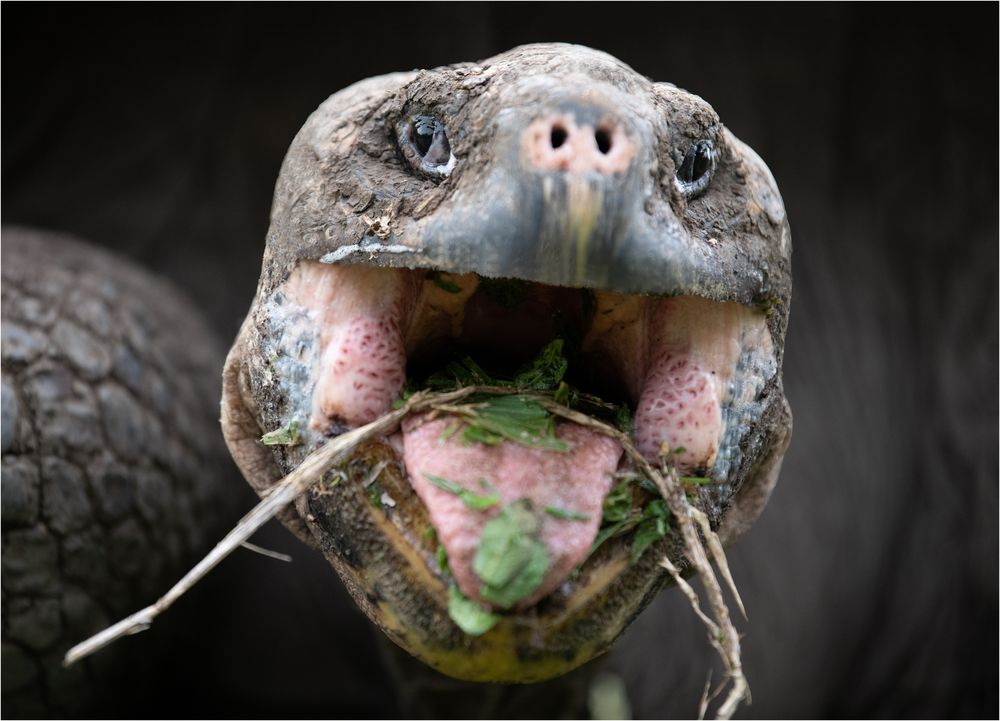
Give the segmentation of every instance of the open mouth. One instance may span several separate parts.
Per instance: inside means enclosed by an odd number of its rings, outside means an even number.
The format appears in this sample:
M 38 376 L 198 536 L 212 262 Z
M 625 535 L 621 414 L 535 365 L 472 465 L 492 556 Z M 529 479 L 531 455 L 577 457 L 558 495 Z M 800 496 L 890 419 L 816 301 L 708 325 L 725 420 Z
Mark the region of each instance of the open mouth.
M 326 437 L 372 421 L 390 410 L 409 382 L 422 386 L 470 358 L 464 369 L 484 367 L 493 378 L 513 378 L 555 341 L 566 361 L 562 380 L 579 396 L 592 399 L 590 410 L 608 421 L 628 417 L 624 428 L 641 454 L 656 463 L 667 453 L 681 474 L 706 479 L 696 490 L 704 504 L 724 505 L 732 494 L 731 482 L 741 463 L 741 444 L 763 410 L 762 393 L 778 368 L 764 312 L 741 305 L 688 296 L 644 296 L 432 271 L 302 262 L 264 306 L 269 329 L 262 347 L 284 404 L 279 417 L 302 428 L 303 444 L 292 454 L 299 459 Z M 621 444 L 597 430 L 567 421 L 554 421 L 548 448 L 507 438 L 483 443 L 463 432 L 456 417 L 434 412 L 407 418 L 399 432 L 384 442 L 408 486 L 384 481 L 370 497 L 394 509 L 409 495 L 406 536 L 435 576 L 487 610 L 518 614 L 548 604 L 565 604 L 598 565 L 622 568 L 628 561 L 629 535 L 593 553 L 603 529 L 605 501 L 618 483 L 625 466 Z M 527 509 L 531 536 L 540 555 L 528 583 L 521 576 L 513 591 L 483 570 L 482 547 L 498 516 Z M 433 534 L 414 534 L 412 514 L 421 515 Z

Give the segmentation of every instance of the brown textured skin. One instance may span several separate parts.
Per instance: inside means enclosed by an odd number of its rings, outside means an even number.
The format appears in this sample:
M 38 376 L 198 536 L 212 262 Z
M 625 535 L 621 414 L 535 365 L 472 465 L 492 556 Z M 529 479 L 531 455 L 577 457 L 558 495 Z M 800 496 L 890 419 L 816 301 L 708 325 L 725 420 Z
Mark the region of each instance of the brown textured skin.
M 519 48 L 481 63 L 377 77 L 356 84 L 332 96 L 311 116 L 290 147 L 277 184 L 257 297 L 228 358 L 225 371 L 223 427 L 233 456 L 258 493 L 293 468 L 310 448 L 266 450 L 256 442 L 261 433 L 280 426 L 284 400 L 268 382 L 268 359 L 260 347 L 268 332 L 263 303 L 300 260 L 314 260 L 350 245 L 382 242 L 416 249 L 411 254 L 360 253 L 351 262 L 372 265 L 430 267 L 635 293 L 688 294 L 752 305 L 766 311 L 780 369 L 791 289 L 789 229 L 777 188 L 760 158 L 727 131 L 706 101 L 664 83 L 653 83 L 610 56 L 578 46 L 542 45 Z M 283 519 L 299 537 L 323 551 L 363 610 L 396 642 L 446 674 L 477 680 L 534 681 L 561 673 L 603 652 L 667 581 L 651 553 L 608 585 L 595 581 L 580 608 L 562 609 L 558 600 L 538 605 L 535 629 L 501 623 L 509 637 L 499 642 L 496 630 L 477 640 L 460 633 L 447 617 L 443 581 L 427 582 L 426 564 L 385 533 L 396 512 L 373 508 L 343 483 L 323 494 L 311 493 L 297 503 L 298 516 Z M 517 251 L 496 239 L 522 242 L 530 222 L 513 237 L 503 235 L 528 211 L 537 179 L 517 164 L 517 129 L 561 103 L 584 101 L 616 116 L 639 150 L 630 172 L 605 183 L 585 257 L 565 237 L 577 219 L 558 176 L 554 202 L 546 192 L 536 236 Z M 752 525 L 772 490 L 790 434 L 791 419 L 779 372 L 764 390 L 764 416 L 742 440 L 743 461 L 734 483 L 736 494 L 706 509 L 728 543 Z M 399 120 L 417 112 L 446 118 L 457 167 L 443 182 L 415 175 L 397 150 L 393 132 Z M 714 139 L 719 163 L 707 192 L 688 201 L 674 189 L 675 149 L 703 136 Z M 387 217 L 389 238 L 377 238 L 363 217 Z M 510 652 L 501 660 L 478 662 L 506 642 Z M 680 557 L 667 538 L 656 549 Z
M 232 505 L 225 499 L 229 465 L 217 429 L 218 370 L 222 360 L 221 347 L 202 322 L 198 310 L 169 285 L 115 255 L 64 236 L 6 227 L 2 239 L 2 500 L 3 712 L 5 716 L 84 714 L 90 702 L 114 693 L 114 681 L 129 653 L 116 646 L 70 669 L 60 668 L 61 657 L 69 647 L 160 595 L 212 541 Z

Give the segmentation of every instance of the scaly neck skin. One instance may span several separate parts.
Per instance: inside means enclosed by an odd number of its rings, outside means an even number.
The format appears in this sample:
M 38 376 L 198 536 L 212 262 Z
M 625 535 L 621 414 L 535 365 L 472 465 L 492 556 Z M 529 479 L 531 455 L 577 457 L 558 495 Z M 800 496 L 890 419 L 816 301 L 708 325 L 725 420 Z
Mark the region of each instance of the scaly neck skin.
M 377 630 L 373 629 L 381 659 L 397 701 L 398 713 L 404 718 L 456 718 L 467 719 L 490 718 L 527 718 L 576 719 L 589 717 L 587 703 L 589 686 L 594 675 L 600 670 L 603 660 L 598 658 L 563 676 L 536 684 L 496 684 L 461 681 L 445 676 L 406 653 Z

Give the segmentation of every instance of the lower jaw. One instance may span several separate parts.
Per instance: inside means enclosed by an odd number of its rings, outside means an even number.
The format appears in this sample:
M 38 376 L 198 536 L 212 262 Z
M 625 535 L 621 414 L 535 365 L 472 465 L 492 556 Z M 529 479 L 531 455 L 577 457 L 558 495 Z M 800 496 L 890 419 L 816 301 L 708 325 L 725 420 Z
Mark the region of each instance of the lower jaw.
M 678 559 L 678 545 L 670 535 L 653 546 L 636 564 L 629 564 L 627 538 L 612 539 L 596 551 L 574 575 L 558 581 L 553 591 L 527 609 L 508 614 L 484 637 L 468 637 L 447 616 L 449 579 L 437 568 L 430 516 L 406 474 L 405 465 L 388 443 L 374 442 L 357 451 L 344 469 L 350 482 L 326 483 L 299 501 L 299 511 L 360 606 L 395 642 L 443 673 L 466 680 L 528 682 L 559 675 L 602 652 L 665 582 L 656 560 L 665 554 Z M 710 387 L 694 389 L 713 402 L 718 421 L 707 442 L 688 450 L 680 462 L 683 471 L 712 472 L 723 484 L 735 476 L 741 460 L 732 457 L 733 439 L 725 436 L 761 409 L 753 408 L 774 358 L 763 315 L 737 305 L 688 298 L 639 298 L 596 292 L 593 314 L 581 347 L 609 359 L 638 409 L 635 439 L 641 451 L 654 457 L 661 444 L 684 445 L 680 428 L 664 421 L 671 401 L 656 389 L 693 390 L 670 387 L 678 356 L 701 365 L 696 370 L 710 379 Z M 465 319 L 451 305 L 464 313 L 476 276 L 455 278 L 463 293 L 439 292 L 440 286 L 424 272 L 309 265 L 286 285 L 282 314 L 297 306 L 313 324 L 343 327 L 344 318 L 387 317 L 404 353 L 416 350 L 416 337 L 452 338 L 462 334 Z M 387 403 L 342 403 L 336 381 L 323 392 L 324 374 L 315 374 L 337 339 L 336 333 L 316 346 L 308 365 L 318 389 L 311 397 L 286 393 L 285 419 L 302 416 L 305 402 L 312 417 L 312 437 L 284 460 L 294 465 L 337 425 L 359 425 L 388 410 Z M 306 289 L 304 276 L 326 277 L 334 296 Z M 727 501 L 725 485 L 713 491 L 700 491 L 708 505 L 720 509 Z M 364 483 L 379 469 L 377 494 Z M 287 345 L 278 349 L 288 358 L 294 357 Z M 656 377 L 652 394 L 645 392 Z
M 615 538 L 603 544 L 585 564 L 554 591 L 529 608 L 504 614 L 500 622 L 483 636 L 469 636 L 458 628 L 448 616 L 449 576 L 438 567 L 430 518 L 390 445 L 375 440 L 357 449 L 344 468 L 345 476 L 335 483 L 326 481 L 299 500 L 297 508 L 328 560 L 335 567 L 359 607 L 398 645 L 436 670 L 460 680 L 514 683 L 531 683 L 561 675 L 607 650 L 620 633 L 666 583 L 668 577 L 657 564 L 666 555 L 682 565 L 680 541 L 670 534 L 655 544 L 634 564 L 630 564 L 627 537 Z M 364 485 L 379 468 L 377 493 Z

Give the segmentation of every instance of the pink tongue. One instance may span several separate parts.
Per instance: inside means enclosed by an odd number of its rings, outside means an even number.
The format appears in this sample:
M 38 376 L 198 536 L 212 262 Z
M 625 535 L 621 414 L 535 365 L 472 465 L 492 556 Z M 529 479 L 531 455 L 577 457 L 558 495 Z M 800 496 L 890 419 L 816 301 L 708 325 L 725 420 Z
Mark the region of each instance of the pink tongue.
M 473 562 L 485 524 L 498 513 L 500 508 L 519 499 L 529 499 L 541 518 L 540 536 L 551 562 L 540 587 L 516 606 L 520 608 L 529 606 L 558 587 L 576 565 L 585 560 L 600 525 L 603 501 L 613 484 L 613 475 L 623 450 L 617 442 L 594 431 L 572 424 L 559 424 L 556 435 L 571 446 L 568 452 L 533 449 L 511 442 L 492 447 L 477 443 L 466 445 L 454 434 L 444 442 L 441 435 L 455 422 L 452 417 L 426 421 L 424 417 L 411 417 L 403 423 L 404 459 L 412 485 L 430 513 L 431 520 L 448 554 L 449 566 L 462 592 L 479 601 L 483 583 L 473 570 Z M 481 496 L 493 491 L 501 496 L 501 503 L 484 511 L 471 509 L 455 494 L 438 487 L 428 479 L 428 475 L 442 478 Z M 561 519 L 544 512 L 547 507 L 586 515 L 586 520 Z M 489 484 L 490 491 L 484 490 L 482 480 Z

